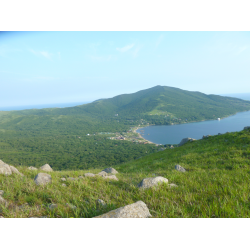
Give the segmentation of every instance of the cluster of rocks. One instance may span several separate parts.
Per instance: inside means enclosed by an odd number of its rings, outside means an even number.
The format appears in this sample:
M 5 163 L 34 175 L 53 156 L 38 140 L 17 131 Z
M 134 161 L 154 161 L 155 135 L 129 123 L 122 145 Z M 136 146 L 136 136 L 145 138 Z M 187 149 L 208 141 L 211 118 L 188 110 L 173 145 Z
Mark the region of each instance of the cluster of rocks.
M 23 174 L 21 173 L 14 167 L 5 163 L 1 160 L 0 161 L 0 174 L 8 175 L 17 174 L 23 176 Z
M 143 201 L 137 201 L 137 202 L 111 211 L 102 215 L 95 217 L 96 218 L 146 218 L 151 217 L 149 210 L 146 205 Z M 156 187 L 160 184 L 165 183 L 171 188 L 173 187 L 177 187 L 177 185 L 173 183 L 168 185 L 168 179 L 161 176 L 157 176 L 152 178 L 145 178 L 137 185 L 141 189 L 146 189 Z M 109 179 L 118 180 L 118 178 L 114 175 L 118 173 L 115 169 L 110 167 L 103 170 L 99 174 L 87 173 L 84 176 L 86 177 L 80 176 L 77 178 L 69 177 L 65 178 L 61 178 L 61 181 L 73 181 L 87 177 L 95 177 L 99 176 L 105 179 Z M 35 183 L 38 185 L 44 185 L 48 184 L 52 182 L 52 176 L 46 173 L 38 173 L 34 179 Z M 9 174 L 15 173 L 18 174 L 18 173 L 22 175 L 16 168 L 12 168 L 7 164 L 1 161 L 0 162 L 0 173 Z M 47 163 L 40 168 L 40 170 L 48 172 L 52 172 L 53 170 Z M 4 193 L 4 191 L 0 190 L 0 204 L 8 205 L 7 201 L 4 200 L 2 196 Z M 174 168 L 178 171 L 183 172 L 187 172 L 184 168 L 177 164 Z M 106 204 L 103 200 L 99 199 L 95 202 L 100 206 L 106 206 Z M 53 203 L 49 205 L 49 209 L 52 210 L 58 207 L 58 205 Z M 76 206 L 73 205 L 66 202 L 66 206 L 72 209 L 76 209 Z M 27 168 L 33 171 L 39 169 L 32 167 Z M 61 185 L 66 186 L 64 183 Z M 39 218 L 37 217 L 31 217 L 34 218 Z

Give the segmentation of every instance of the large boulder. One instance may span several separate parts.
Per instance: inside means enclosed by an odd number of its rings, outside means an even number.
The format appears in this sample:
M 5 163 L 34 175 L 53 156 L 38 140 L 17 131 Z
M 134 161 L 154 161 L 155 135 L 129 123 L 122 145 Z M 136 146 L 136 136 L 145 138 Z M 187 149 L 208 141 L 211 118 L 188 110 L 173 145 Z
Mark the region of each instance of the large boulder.
M 142 189 L 145 189 L 150 188 L 156 186 L 161 183 L 168 183 L 168 179 L 164 178 L 165 177 L 157 176 L 159 177 L 147 178 L 143 179 L 139 184 L 138 187 Z
M 23 176 L 25 176 L 23 174 L 19 172 L 16 168 L 10 165 L 11 166 L 9 166 L 12 172 L 13 173 Z
M 96 175 L 98 175 L 102 177 L 107 176 L 109 174 L 107 172 L 103 171 L 100 172 Z
M 146 218 L 151 217 L 149 210 L 144 202 L 140 201 L 137 201 L 137 202 L 130 205 L 127 205 L 123 207 L 116 209 L 102 215 L 93 218 Z
M 178 146 L 182 146 L 183 145 L 189 141 L 194 141 L 197 139 L 189 138 L 183 138 L 181 142 L 180 142 Z
M 49 164 L 46 164 L 41 167 L 39 168 L 43 171 L 50 172 L 54 171 L 53 170 L 50 166 Z
M 109 167 L 111 168 L 107 168 L 103 170 L 101 170 L 107 173 L 117 174 L 119 172 L 114 169 L 115 168 Z
M 52 179 L 50 175 L 45 173 L 39 173 L 39 175 L 38 173 L 34 179 L 35 183 L 38 185 L 45 185 L 52 182 Z
M 178 171 L 182 172 L 186 172 L 186 170 L 184 168 L 179 165 L 175 165 L 175 169 Z
M 118 179 L 115 175 L 111 175 L 109 176 L 105 176 L 102 178 L 106 179 L 109 179 L 118 181 Z
M 12 173 L 12 171 L 9 165 L 5 163 L 1 160 L 0 161 L 0 174 L 9 175 L 13 174 Z

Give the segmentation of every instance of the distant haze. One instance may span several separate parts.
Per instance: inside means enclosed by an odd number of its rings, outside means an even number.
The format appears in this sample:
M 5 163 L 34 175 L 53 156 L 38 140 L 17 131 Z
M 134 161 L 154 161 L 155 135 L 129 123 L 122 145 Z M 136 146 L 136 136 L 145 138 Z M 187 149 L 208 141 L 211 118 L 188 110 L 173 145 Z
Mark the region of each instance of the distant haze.
M 236 93 L 234 94 L 223 94 L 220 96 L 225 96 L 239 98 L 245 100 L 249 100 L 250 102 L 250 93 Z

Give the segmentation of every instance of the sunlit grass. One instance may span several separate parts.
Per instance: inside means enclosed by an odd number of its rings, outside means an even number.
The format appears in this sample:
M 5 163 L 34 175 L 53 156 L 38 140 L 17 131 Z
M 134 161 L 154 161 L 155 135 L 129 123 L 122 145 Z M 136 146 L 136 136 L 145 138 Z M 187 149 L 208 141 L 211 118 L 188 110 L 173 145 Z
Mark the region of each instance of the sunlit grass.
M 180 148 L 169 149 L 114 167 L 120 173 L 116 175 L 120 181 L 106 180 L 100 177 L 86 178 L 65 182 L 61 181 L 61 177 L 74 177 L 83 176 L 86 172 L 99 173 L 102 169 L 90 169 L 86 171 L 61 171 L 49 173 L 52 177 L 52 183 L 45 186 L 37 186 L 33 180 L 37 172 L 30 171 L 25 167 L 17 168 L 26 176 L 22 177 L 16 175 L 6 176 L 0 175 L 0 190 L 4 190 L 3 198 L 9 202 L 7 209 L 2 206 L 0 214 L 5 217 L 39 217 L 66 218 L 73 217 L 78 218 L 82 217 L 87 218 L 93 217 L 128 204 L 141 200 L 145 202 L 154 218 L 171 217 L 213 218 L 232 217 L 250 217 L 250 187 L 249 183 L 250 173 L 250 131 L 241 131 L 241 132 L 226 134 L 188 143 Z M 156 176 L 162 176 L 168 179 L 170 183 L 174 183 L 179 186 L 171 189 L 167 184 L 163 184 L 158 187 L 145 190 L 140 190 L 137 186 L 142 179 Z M 182 173 L 174 169 L 176 163 L 182 165 L 188 172 Z M 97 203 L 97 198 L 105 201 L 107 205 L 103 207 Z M 53 210 L 48 209 L 51 203 L 59 205 Z M 69 208 L 66 203 L 76 206 L 76 209 Z M 25 204 L 24 209 L 15 209 Z M 68 185 L 63 188 L 62 183 Z

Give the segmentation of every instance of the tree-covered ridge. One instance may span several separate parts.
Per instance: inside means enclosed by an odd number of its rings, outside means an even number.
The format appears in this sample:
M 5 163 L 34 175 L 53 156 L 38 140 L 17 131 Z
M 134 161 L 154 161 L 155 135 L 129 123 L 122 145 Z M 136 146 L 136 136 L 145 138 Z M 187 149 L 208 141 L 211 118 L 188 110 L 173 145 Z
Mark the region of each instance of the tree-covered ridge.
M 131 94 L 120 95 L 113 98 L 99 100 L 92 103 L 68 108 L 55 108 L 36 110 L 37 109 L 18 111 L 0 112 L 0 146 L 1 156 L 3 160 L 12 164 L 39 165 L 49 162 L 56 169 L 80 169 L 117 164 L 132 160 L 158 150 L 154 145 L 142 145 L 125 141 L 111 141 L 106 137 L 98 136 L 98 132 L 124 132 L 129 130 L 133 126 L 153 124 L 173 124 L 211 119 L 221 118 L 241 111 L 250 110 L 250 102 L 234 98 L 224 97 L 213 95 L 207 95 L 197 92 L 192 92 L 170 87 L 156 86 L 156 87 Z M 87 137 L 87 134 L 95 134 L 95 136 Z

